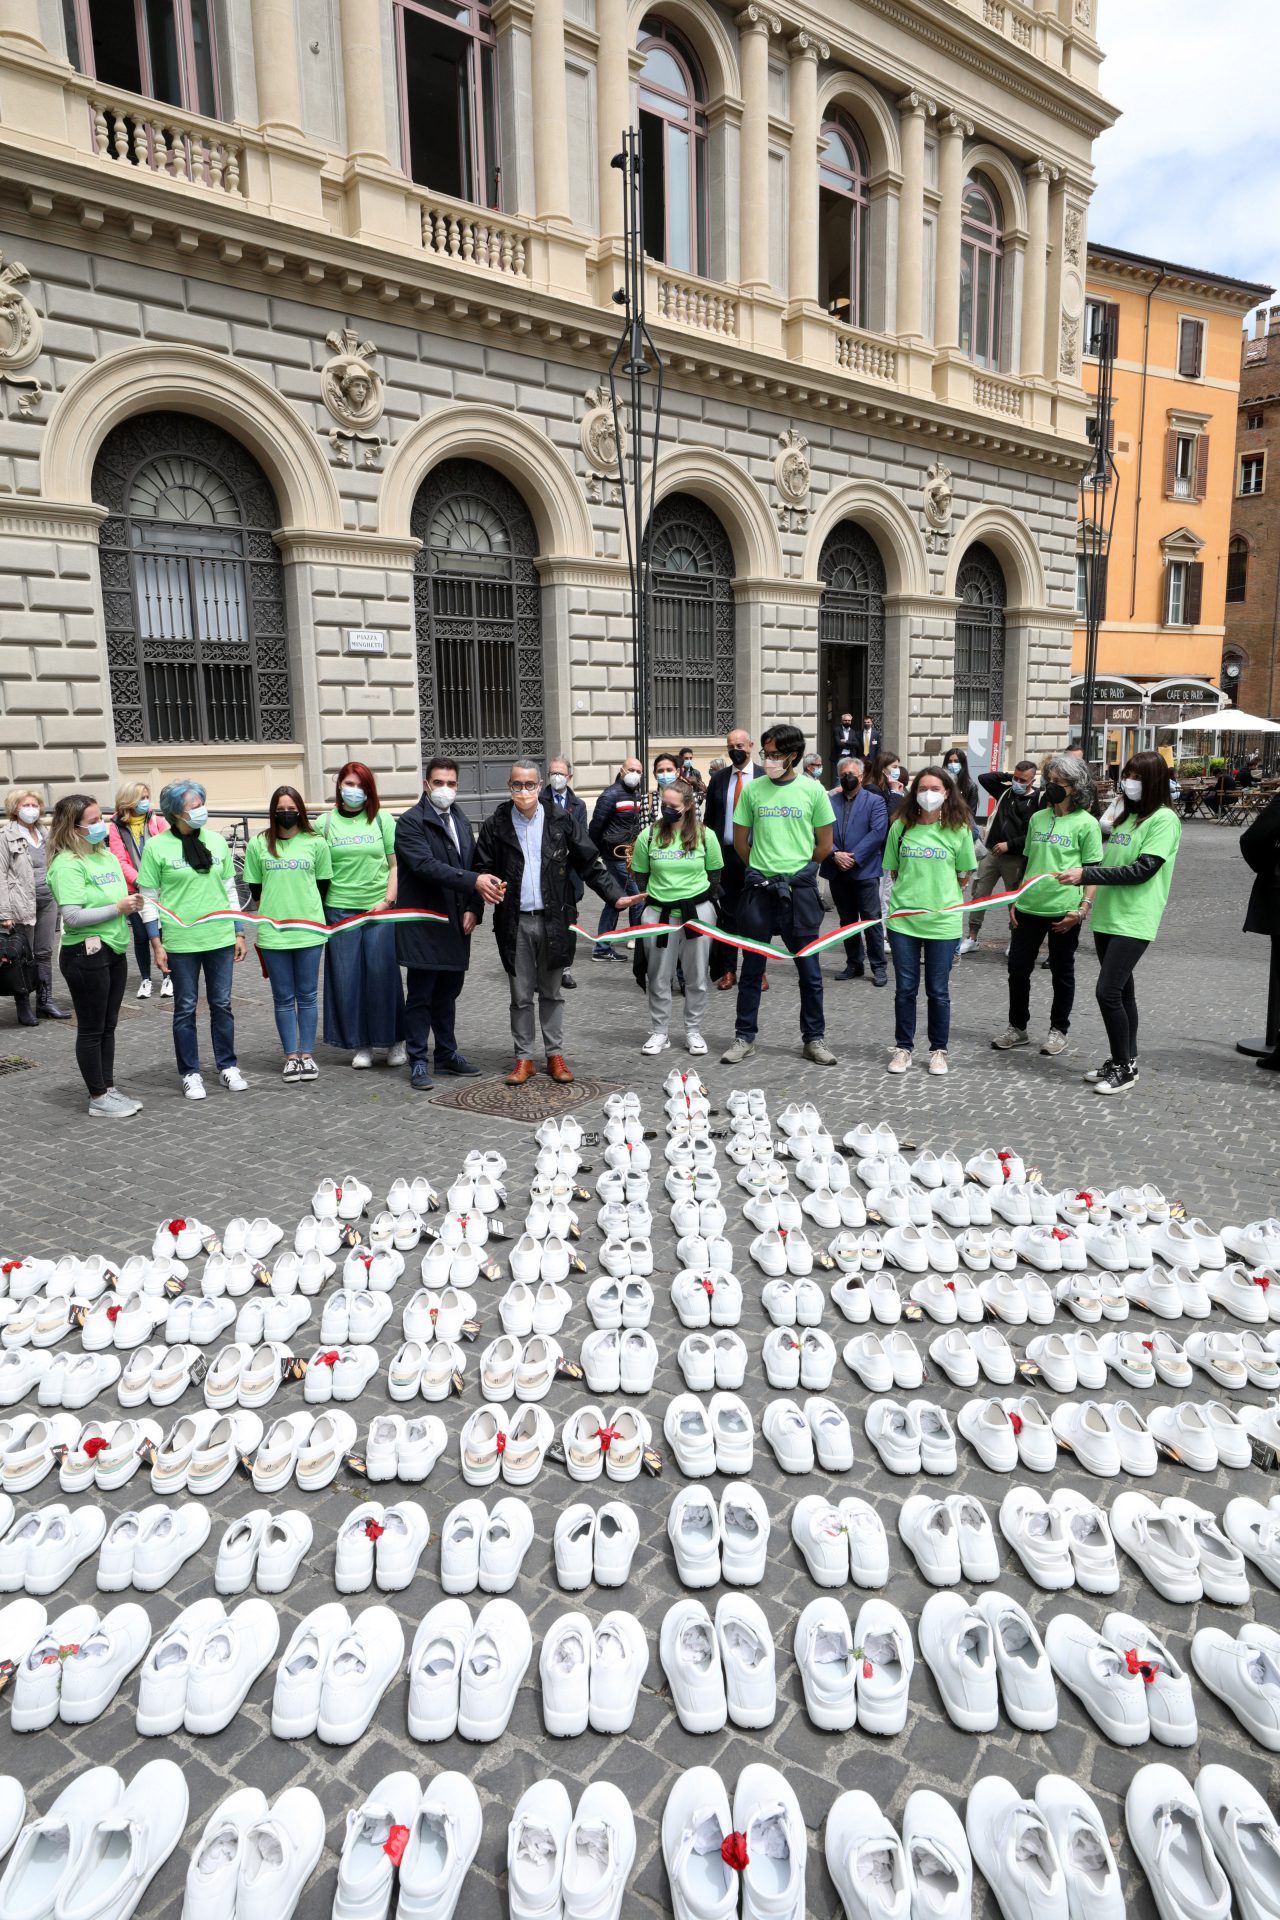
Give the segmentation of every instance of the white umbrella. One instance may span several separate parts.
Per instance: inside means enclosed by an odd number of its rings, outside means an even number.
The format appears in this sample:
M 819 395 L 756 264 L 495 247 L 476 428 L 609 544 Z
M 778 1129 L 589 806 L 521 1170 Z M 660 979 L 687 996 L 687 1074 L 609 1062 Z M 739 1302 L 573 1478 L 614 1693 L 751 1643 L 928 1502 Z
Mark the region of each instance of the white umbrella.
M 1176 724 L 1157 723 L 1161 730 L 1235 734 L 1280 733 L 1280 721 L 1249 714 L 1240 710 L 1227 708 L 1213 714 L 1190 719 Z

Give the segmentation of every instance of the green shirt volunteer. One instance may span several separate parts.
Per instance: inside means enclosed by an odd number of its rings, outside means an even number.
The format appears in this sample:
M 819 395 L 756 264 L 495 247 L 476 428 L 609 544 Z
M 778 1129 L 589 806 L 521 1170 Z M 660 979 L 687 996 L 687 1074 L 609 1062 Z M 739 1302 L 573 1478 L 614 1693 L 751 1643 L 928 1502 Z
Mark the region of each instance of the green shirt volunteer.
M 78 855 L 68 851 L 60 852 L 49 865 L 47 876 L 48 885 L 60 907 L 100 908 L 126 898 L 130 890 L 115 856 L 103 847 Z M 119 915 L 91 926 L 76 929 L 64 925 L 61 942 L 66 948 L 83 944 L 86 939 L 96 937 L 117 953 L 125 953 L 130 937 L 128 915 Z
M 1048 807 L 1034 814 L 1028 826 L 1025 848 L 1027 858 L 1024 878 L 1097 864 L 1102 858 L 1102 839 L 1098 822 L 1088 810 L 1078 809 L 1061 816 Z M 1017 910 L 1056 920 L 1078 911 L 1083 899 L 1084 887 L 1044 882 L 1024 896 Z
M 328 843 L 332 862 L 332 881 L 325 905 L 355 913 L 380 907 L 385 900 L 395 842 L 395 820 L 384 808 L 371 820 L 363 809 L 351 816 L 334 809 L 317 823 L 317 830 Z
M 317 882 L 331 879 L 332 863 L 329 843 L 320 833 L 276 837 L 276 854 L 270 853 L 265 832 L 254 837 L 245 852 L 244 883 L 261 887 L 260 913 L 276 919 L 303 918 L 324 923 L 325 913 Z M 324 943 L 326 933 L 305 928 L 278 929 L 261 923 L 256 930 L 257 945 L 264 950 L 300 949 Z
M 1162 806 L 1144 820 L 1131 816 L 1113 829 L 1102 856 L 1102 869 L 1132 865 L 1144 852 L 1161 856 L 1164 864 L 1150 879 L 1136 885 L 1099 883 L 1092 916 L 1093 931 L 1149 941 L 1155 938 L 1169 896 L 1174 864 L 1181 837 L 1181 823 L 1172 809 Z
M 793 874 L 815 859 L 814 844 L 819 829 L 834 824 L 834 813 L 827 792 L 820 783 L 801 773 L 783 784 L 761 775 L 744 786 L 734 809 L 733 825 L 747 827 L 751 835 L 750 866 L 767 877 Z
M 962 933 L 962 914 L 941 911 L 963 900 L 963 881 L 975 868 L 972 828 L 920 822 L 906 829 L 899 818 L 891 826 L 884 854 L 884 868 L 894 875 L 890 901 L 890 930 L 928 940 L 958 940 Z M 918 917 L 893 921 L 892 914 L 905 909 L 920 910 Z
M 634 846 L 631 871 L 639 885 L 644 886 L 650 905 L 673 904 L 703 895 L 708 891 L 710 874 L 724 869 L 723 852 L 718 838 L 699 828 L 699 841 L 691 850 L 684 847 L 679 827 L 666 847 L 660 843 L 658 826 L 649 826 Z
M 224 838 L 212 828 L 200 828 L 200 839 L 212 857 L 211 867 L 203 873 L 188 865 L 182 856 L 183 837 L 176 828 L 148 839 L 138 871 L 137 889 L 142 893 L 153 890 L 162 906 L 188 923 L 195 922 L 201 915 L 233 907 L 234 870 L 231 852 Z M 236 933 L 233 919 L 181 926 L 163 910 L 149 932 L 158 936 L 166 950 L 182 953 L 212 951 L 234 944 Z

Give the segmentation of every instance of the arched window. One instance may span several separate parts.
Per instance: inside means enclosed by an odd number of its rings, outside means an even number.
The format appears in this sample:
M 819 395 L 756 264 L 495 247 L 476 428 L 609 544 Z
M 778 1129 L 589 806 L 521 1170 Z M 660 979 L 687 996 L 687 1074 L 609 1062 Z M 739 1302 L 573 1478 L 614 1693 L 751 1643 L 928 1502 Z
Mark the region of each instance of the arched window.
M 523 500 L 502 476 L 476 461 L 450 459 L 434 469 L 418 492 L 411 517 L 411 533 L 423 542 L 415 561 L 415 603 L 421 739 L 424 761 L 438 751 L 458 760 L 460 794 L 489 808 L 505 795 L 510 760 L 520 752 L 541 760 L 545 744 L 544 679 L 536 529 Z
M 956 617 L 954 667 L 953 730 L 958 737 L 966 735 L 971 722 L 1003 717 L 1004 644 L 1004 610 L 1007 599 L 1005 577 L 995 554 L 978 542 L 967 551 L 957 573 L 957 596 L 960 602 Z
M 99 533 L 99 554 L 115 732 L 120 743 L 288 741 L 292 733 L 283 568 L 273 536 L 280 517 L 268 478 L 240 444 L 214 425 L 179 414 L 158 413 L 132 418 L 107 435 L 94 465 L 93 499 L 109 511 Z
M 993 370 L 1000 365 L 1003 276 L 1003 242 L 1000 203 L 993 187 L 982 175 L 974 175 L 965 182 L 962 213 L 960 308 L 960 342 L 962 351 L 980 367 Z
M 1237 535 L 1230 538 L 1228 546 L 1225 599 L 1227 603 L 1242 603 L 1246 600 L 1249 557 L 1248 541 L 1242 536 Z
M 823 125 L 819 170 L 819 300 L 830 314 L 852 326 L 865 326 L 868 235 L 867 163 L 859 135 L 843 114 L 836 114 Z
M 402 144 L 405 169 L 412 179 L 437 191 L 494 210 L 502 205 L 495 33 L 488 4 L 440 4 L 438 0 L 396 0 L 394 11 L 399 64 Z
M 846 710 L 860 721 L 865 713 L 879 721 L 883 711 L 885 644 L 884 598 L 886 578 L 881 554 L 868 534 L 853 522 L 841 522 L 827 535 L 817 567 L 822 586 L 818 620 L 820 685 L 824 711 L 836 720 Z
M 653 736 L 705 738 L 725 732 L 735 723 L 736 701 L 734 562 L 731 544 L 718 518 L 697 499 L 675 493 L 660 502 L 654 512 L 651 535 L 650 578 L 653 675 Z
M 638 81 L 642 152 L 645 252 L 676 271 L 705 275 L 708 270 L 709 236 L 708 226 L 706 88 L 694 56 L 677 34 L 652 15 L 642 22 L 639 45 L 645 61 Z

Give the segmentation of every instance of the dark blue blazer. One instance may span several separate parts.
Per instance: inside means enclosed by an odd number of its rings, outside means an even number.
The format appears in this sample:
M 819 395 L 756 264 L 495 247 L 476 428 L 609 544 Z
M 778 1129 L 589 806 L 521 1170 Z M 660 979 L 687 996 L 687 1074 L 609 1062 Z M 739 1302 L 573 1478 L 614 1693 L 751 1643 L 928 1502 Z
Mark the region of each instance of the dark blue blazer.
M 456 849 L 444 819 L 424 795 L 417 804 L 396 820 L 397 905 L 445 914 L 446 924 L 430 920 L 395 925 L 398 964 L 412 968 L 460 972 L 469 965 L 471 939 L 462 929 L 462 915 L 469 910 L 480 920 L 485 908 L 475 889 L 474 836 L 470 824 L 456 803 L 451 812 L 460 843 Z
M 876 790 L 861 788 L 850 798 L 839 787 L 830 793 L 834 814 L 832 853 L 845 852 L 854 855 L 857 865 L 844 877 L 859 880 L 878 879 L 882 872 L 882 857 L 889 830 L 888 812 L 884 796 Z M 827 877 L 842 872 L 831 857 L 820 870 Z

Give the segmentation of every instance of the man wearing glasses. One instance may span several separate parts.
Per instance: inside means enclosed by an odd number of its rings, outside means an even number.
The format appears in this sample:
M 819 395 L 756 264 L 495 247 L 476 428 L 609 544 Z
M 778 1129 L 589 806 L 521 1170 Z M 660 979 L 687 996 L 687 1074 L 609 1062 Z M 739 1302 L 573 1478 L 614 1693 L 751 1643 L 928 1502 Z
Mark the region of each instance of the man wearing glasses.
M 563 971 L 572 961 L 576 939 L 571 930 L 577 907 L 573 883 L 575 873 L 611 907 L 627 909 L 644 896 L 625 893 L 574 816 L 543 795 L 539 768 L 530 762 L 516 762 L 508 782 L 511 800 L 496 807 L 481 827 L 475 851 L 476 891 L 494 910 L 494 928 L 500 958 L 510 980 L 511 1026 L 516 1058 L 505 1084 L 519 1087 L 534 1076 L 535 1000 L 550 1078 L 564 1084 L 574 1079 L 563 1054 Z

